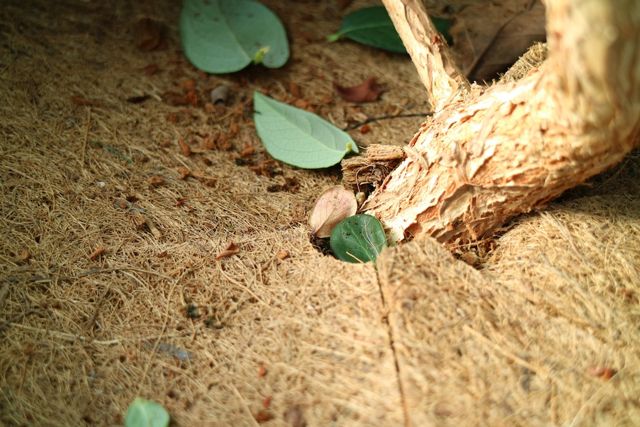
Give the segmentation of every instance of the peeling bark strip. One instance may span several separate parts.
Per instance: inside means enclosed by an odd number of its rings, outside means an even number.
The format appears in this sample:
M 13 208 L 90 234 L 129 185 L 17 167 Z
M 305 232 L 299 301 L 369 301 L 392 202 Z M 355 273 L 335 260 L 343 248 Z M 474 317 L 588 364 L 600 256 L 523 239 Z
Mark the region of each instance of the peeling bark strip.
M 451 81 L 450 73 L 443 77 L 442 70 L 448 56 L 446 45 L 438 44 L 427 51 L 443 58 L 414 62 L 422 74 L 430 74 L 435 80 L 426 87 L 438 106 L 445 97 L 446 105 L 423 125 L 405 151 L 410 154 L 387 178 L 365 204 L 365 209 L 382 220 L 389 229 L 391 238 L 396 242 L 419 234 L 429 234 L 444 243 L 453 244 L 474 241 L 493 231 L 514 216 L 544 205 L 568 189 L 614 165 L 640 143 L 640 5 L 637 0 L 557 0 L 547 3 L 547 23 L 549 58 L 539 71 L 518 82 L 496 85 L 485 90 L 475 87 L 464 95 L 450 98 L 448 92 L 432 90 L 439 86 L 437 79 Z M 395 10 L 417 2 L 406 0 L 384 0 L 409 51 L 415 52 L 424 47 L 410 48 L 416 41 L 410 34 L 428 34 L 432 29 L 415 28 L 416 20 L 400 20 Z M 434 69 L 422 69 L 435 64 Z
M 452 97 L 460 90 L 466 90 L 469 84 L 456 65 L 447 46 L 446 42 L 435 28 L 429 18 L 422 0 L 383 0 L 384 5 L 388 12 L 400 36 L 418 71 L 421 80 L 427 91 L 428 99 L 434 111 L 439 111 L 446 103 Z

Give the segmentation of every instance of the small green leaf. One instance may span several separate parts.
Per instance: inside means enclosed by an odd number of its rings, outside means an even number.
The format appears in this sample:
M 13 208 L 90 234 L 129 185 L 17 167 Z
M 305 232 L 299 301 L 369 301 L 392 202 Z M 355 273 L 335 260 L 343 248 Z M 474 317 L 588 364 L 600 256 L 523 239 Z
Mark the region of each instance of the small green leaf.
M 130 405 L 127 411 L 125 419 L 125 427 L 166 427 L 169 425 L 170 417 L 168 413 L 163 406 L 153 401 L 146 400 L 141 398 L 136 398 Z
M 254 119 L 257 132 L 269 154 L 276 159 L 296 167 L 311 169 L 330 167 L 338 163 L 348 153 L 352 151 L 358 153 L 358 147 L 348 134 L 316 115 L 275 100 L 258 92 L 254 92 Z
M 328 36 L 327 40 L 332 42 L 345 37 L 360 43 L 398 53 L 406 53 L 406 50 L 386 10 L 383 6 L 375 6 L 357 10 L 344 17 L 340 30 L 336 33 Z M 437 18 L 431 18 L 437 30 L 441 32 L 450 44 L 451 38 L 448 33 L 452 20 Z
M 278 68 L 285 64 L 289 56 L 289 49 L 285 29 L 276 15 L 265 6 L 255 0 L 185 0 L 180 19 L 180 32 L 184 52 L 191 63 L 201 70 L 212 73 L 227 73 L 241 70 L 252 62 L 264 64 L 268 68 Z
M 374 261 L 380 253 L 387 245 L 386 236 L 382 225 L 378 219 L 372 216 L 364 214 L 361 214 L 349 217 L 340 222 L 332 231 L 330 239 L 330 246 L 336 257 L 344 261 L 355 263 L 362 262 Z

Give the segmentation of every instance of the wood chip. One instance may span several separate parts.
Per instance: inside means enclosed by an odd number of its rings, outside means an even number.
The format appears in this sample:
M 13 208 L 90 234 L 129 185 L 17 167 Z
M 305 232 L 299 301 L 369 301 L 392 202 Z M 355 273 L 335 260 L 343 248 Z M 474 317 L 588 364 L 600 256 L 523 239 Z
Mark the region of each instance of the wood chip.
M 286 250 L 282 249 L 278 251 L 278 252 L 276 255 L 277 259 L 281 260 L 281 261 L 290 257 L 290 253 Z

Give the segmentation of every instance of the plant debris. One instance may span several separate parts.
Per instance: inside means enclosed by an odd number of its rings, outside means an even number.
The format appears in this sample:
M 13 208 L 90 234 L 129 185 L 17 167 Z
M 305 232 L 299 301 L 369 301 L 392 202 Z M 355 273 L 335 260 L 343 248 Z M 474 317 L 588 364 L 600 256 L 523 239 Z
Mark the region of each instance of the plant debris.
M 384 90 L 383 87 L 376 83 L 376 77 L 370 77 L 359 85 L 348 87 L 344 87 L 336 83 L 335 88 L 339 95 L 345 100 L 349 102 L 362 103 L 376 101 Z
M 89 260 L 94 261 L 96 260 L 106 253 L 106 248 L 103 246 L 99 246 L 95 248 L 95 250 L 88 256 Z
M 325 238 L 330 236 L 334 227 L 344 219 L 355 214 L 357 210 L 357 202 L 353 192 L 345 189 L 343 186 L 334 186 L 324 191 L 319 197 L 316 202 L 309 218 L 309 222 L 312 234 L 320 238 Z
M 274 419 L 274 414 L 266 410 L 262 409 L 255 414 L 254 415 L 255 420 L 260 424 L 265 423 L 273 419 Z
M 238 245 L 231 241 L 223 251 L 216 255 L 215 259 L 220 260 L 224 258 L 230 257 L 239 253 L 240 249 Z

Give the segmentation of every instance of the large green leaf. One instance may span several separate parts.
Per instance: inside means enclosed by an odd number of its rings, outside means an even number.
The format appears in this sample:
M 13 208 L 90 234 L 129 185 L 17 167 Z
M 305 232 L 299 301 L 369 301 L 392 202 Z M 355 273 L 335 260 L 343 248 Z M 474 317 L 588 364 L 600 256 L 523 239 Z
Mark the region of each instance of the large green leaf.
M 316 115 L 275 100 L 258 92 L 254 92 L 254 119 L 257 132 L 269 154 L 276 159 L 297 167 L 311 169 L 328 167 L 336 164 L 349 152 L 358 152 L 357 146 L 348 134 Z
M 289 56 L 289 49 L 285 29 L 276 15 L 265 6 L 255 0 L 185 0 L 180 19 L 180 31 L 184 53 L 194 66 L 209 73 L 225 73 L 238 71 L 252 62 L 261 63 L 270 68 L 278 68 L 285 64 Z
M 344 17 L 340 30 L 336 33 L 328 37 L 328 41 L 334 41 L 339 39 L 345 37 L 360 43 L 398 53 L 406 53 L 406 50 L 385 8 L 381 6 L 375 6 L 357 10 Z M 450 44 L 451 39 L 448 33 L 451 24 L 450 20 L 438 18 L 431 18 L 437 30 L 441 32 Z
M 140 398 L 136 398 L 130 405 L 127 411 L 125 419 L 125 427 L 168 427 L 170 420 L 170 416 L 163 406 L 155 402 Z
M 372 216 L 364 214 L 361 214 L 349 217 L 340 222 L 332 231 L 330 239 L 330 246 L 336 257 L 344 261 L 355 263 L 362 262 L 374 261 L 382 250 L 387 246 L 386 236 L 383 228 L 379 220 Z

